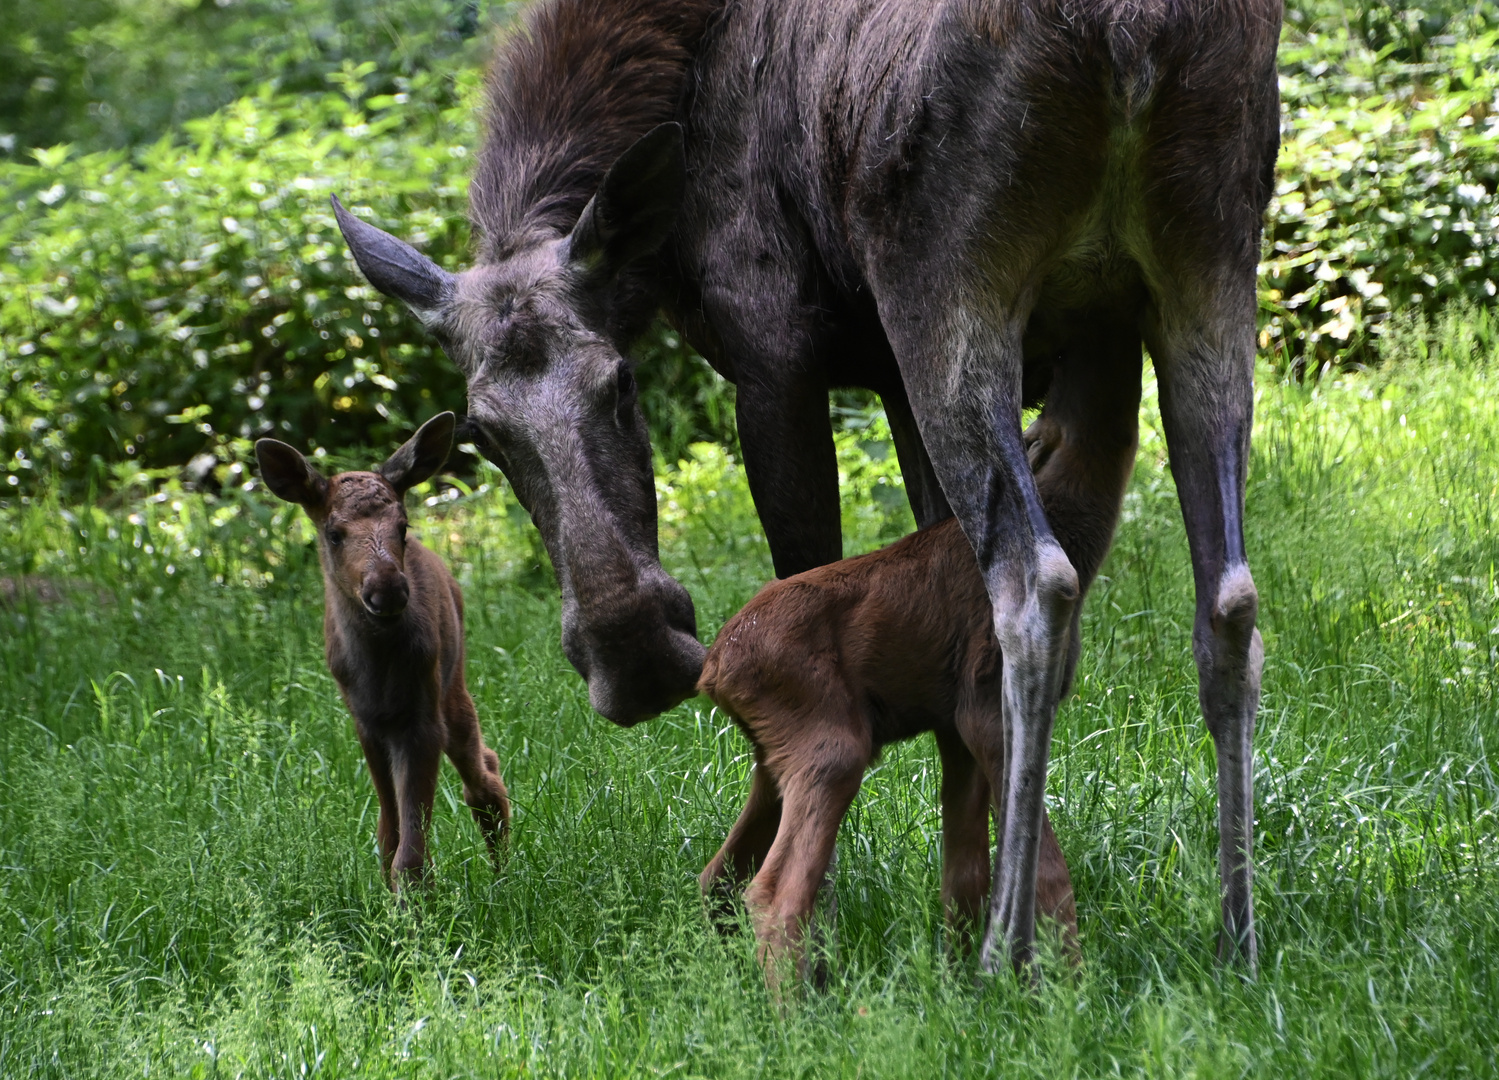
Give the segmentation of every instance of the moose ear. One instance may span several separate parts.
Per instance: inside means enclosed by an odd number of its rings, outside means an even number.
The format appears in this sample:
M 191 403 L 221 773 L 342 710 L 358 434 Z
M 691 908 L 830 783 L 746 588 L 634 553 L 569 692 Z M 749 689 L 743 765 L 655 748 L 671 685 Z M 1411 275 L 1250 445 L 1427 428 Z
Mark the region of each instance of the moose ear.
M 254 445 L 262 479 L 268 488 L 281 499 L 310 509 L 322 505 L 327 498 L 328 481 L 309 464 L 301 453 L 294 448 L 278 440 L 262 438 Z
M 377 470 L 398 491 L 403 493 L 411 487 L 428 479 L 444 465 L 451 450 L 456 419 L 452 412 L 443 412 L 429 420 Z
M 570 256 L 592 280 L 609 280 L 631 261 L 655 251 L 673 228 L 685 189 L 686 172 L 683 128 L 673 121 L 659 125 L 635 142 L 610 168 L 596 194 L 586 206 L 570 237 Z
M 379 291 L 406 304 L 426 323 L 433 322 L 452 293 L 454 277 L 413 247 L 354 216 L 333 196 L 331 202 L 340 229 L 361 271 Z

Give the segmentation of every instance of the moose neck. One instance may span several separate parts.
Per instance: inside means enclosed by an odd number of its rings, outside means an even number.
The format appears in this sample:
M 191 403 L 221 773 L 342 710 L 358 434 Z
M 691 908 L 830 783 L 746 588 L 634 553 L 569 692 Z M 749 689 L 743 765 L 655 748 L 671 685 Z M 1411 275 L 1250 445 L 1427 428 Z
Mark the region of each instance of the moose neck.
M 690 67 L 711 20 L 726 0 L 552 0 L 537 7 L 524 28 L 503 45 L 493 65 L 488 87 L 489 109 L 485 141 L 470 188 L 471 215 L 479 237 L 479 262 L 500 262 L 539 237 L 570 231 L 611 165 L 636 140 L 657 125 L 680 117 L 688 91 Z

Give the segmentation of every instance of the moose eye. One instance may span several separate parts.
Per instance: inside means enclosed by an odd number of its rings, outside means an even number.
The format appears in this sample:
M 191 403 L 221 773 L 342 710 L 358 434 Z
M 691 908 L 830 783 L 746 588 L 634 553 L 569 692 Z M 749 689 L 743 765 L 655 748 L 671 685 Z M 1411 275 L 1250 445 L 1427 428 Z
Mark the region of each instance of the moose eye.
M 342 544 L 344 537 L 344 533 L 340 530 L 336 528 L 329 528 L 326 533 L 327 539 L 330 545 L 334 547 L 338 547 Z
M 635 391 L 636 387 L 635 379 L 629 367 L 622 363 L 617 370 L 617 393 L 619 401 L 623 404 L 627 402 Z
M 398 536 L 402 543 L 406 542 L 408 526 L 407 523 L 403 522 L 398 525 Z

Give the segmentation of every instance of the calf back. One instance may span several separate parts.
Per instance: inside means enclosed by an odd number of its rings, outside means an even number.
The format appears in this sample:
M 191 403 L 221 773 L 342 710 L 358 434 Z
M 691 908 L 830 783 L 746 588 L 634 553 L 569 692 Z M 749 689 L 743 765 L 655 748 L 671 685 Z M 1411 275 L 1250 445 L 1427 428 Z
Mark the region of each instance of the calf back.
M 998 673 L 998 646 L 993 634 L 991 608 L 972 551 L 955 521 L 950 519 L 874 553 L 822 567 L 767 585 L 723 628 L 707 656 L 698 688 L 738 720 L 752 741 L 763 750 L 774 749 L 778 726 L 813 717 L 850 697 L 865 708 L 873 749 L 926 731 L 950 729 L 964 688 Z

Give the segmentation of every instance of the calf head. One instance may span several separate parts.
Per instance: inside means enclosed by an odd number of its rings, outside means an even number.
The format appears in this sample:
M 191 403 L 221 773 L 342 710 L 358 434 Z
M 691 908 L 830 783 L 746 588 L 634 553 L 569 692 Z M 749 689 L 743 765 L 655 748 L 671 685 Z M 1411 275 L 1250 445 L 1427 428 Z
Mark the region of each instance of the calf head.
M 431 419 L 374 472 L 348 471 L 325 479 L 295 448 L 273 439 L 260 439 L 255 448 L 262 479 L 276 496 L 305 508 L 318 530 L 321 562 L 329 585 L 377 620 L 393 620 L 405 611 L 411 594 L 405 571 L 407 519 L 403 496 L 409 488 L 433 476 L 445 463 L 453 441 L 455 415 L 447 411 Z
M 562 588 L 562 648 L 587 683 L 595 710 L 623 726 L 648 718 L 693 694 L 703 658 L 689 594 L 660 567 L 651 451 L 630 362 L 623 356 L 630 265 L 656 251 L 672 228 L 686 179 L 682 130 L 666 123 L 641 138 L 617 160 L 569 233 L 543 227 L 508 241 L 490 261 L 452 275 L 405 243 L 358 219 L 333 200 L 339 224 L 361 269 L 375 287 L 410 306 L 466 375 L 474 442 L 503 471 L 543 537 Z

